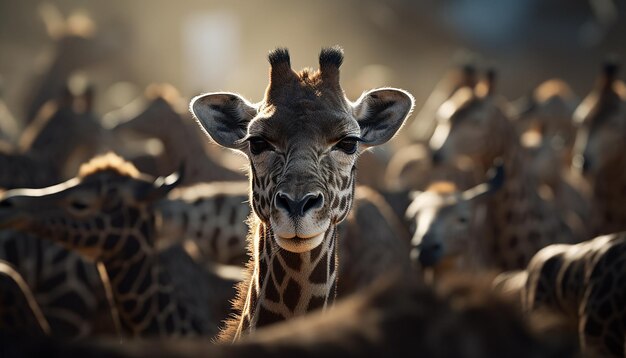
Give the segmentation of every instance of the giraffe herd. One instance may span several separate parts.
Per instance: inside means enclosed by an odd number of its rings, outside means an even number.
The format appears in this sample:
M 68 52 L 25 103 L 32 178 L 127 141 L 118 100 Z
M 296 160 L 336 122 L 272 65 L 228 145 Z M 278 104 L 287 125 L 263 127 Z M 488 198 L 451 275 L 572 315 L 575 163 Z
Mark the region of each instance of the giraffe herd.
M 48 336 L 61 341 L 43 339 L 40 347 L 73 353 L 86 349 L 118 356 L 214 355 L 341 354 L 356 356 L 401 352 L 413 343 L 428 356 L 506 356 L 504 342 L 518 349 L 510 356 L 624 356 L 626 352 L 626 246 L 623 241 L 626 219 L 622 205 L 625 194 L 626 85 L 620 81 L 617 63 L 606 63 L 590 93 L 580 102 L 564 81 L 556 79 L 543 83 L 527 98 L 512 103 L 497 93 L 497 73 L 491 68 L 483 74 L 472 64 L 455 70 L 453 80 L 418 117 L 431 115 L 434 125 L 429 139 L 416 139 L 396 154 L 380 177 L 394 180 L 386 187 L 358 185 L 359 157 L 378 145 L 393 148 L 393 139 L 412 120 L 413 96 L 404 90 L 388 87 L 366 91 L 355 101 L 348 100 L 339 82 L 344 50 L 335 46 L 320 51 L 318 69 L 292 70 L 289 50 L 281 48 L 269 52 L 269 83 L 261 101 L 254 103 L 231 91 L 207 93 L 191 99 L 188 111 L 181 108 L 186 102 L 171 85 L 152 85 L 145 97 L 100 119 L 93 107 L 95 91 L 83 78 L 73 78 L 54 95 L 49 95 L 32 114 L 20 137 L 2 142 L 0 163 L 0 334 Z M 575 333 L 534 324 L 544 314 L 574 327 Z M 245 166 L 238 171 L 220 159 L 224 148 L 245 157 Z M 140 152 L 131 144 L 137 139 L 160 142 L 161 150 Z M 91 343 L 97 337 L 124 344 L 118 347 Z M 149 340 L 160 337 L 186 338 L 189 346 L 168 340 Z M 446 337 L 458 346 L 444 348 Z

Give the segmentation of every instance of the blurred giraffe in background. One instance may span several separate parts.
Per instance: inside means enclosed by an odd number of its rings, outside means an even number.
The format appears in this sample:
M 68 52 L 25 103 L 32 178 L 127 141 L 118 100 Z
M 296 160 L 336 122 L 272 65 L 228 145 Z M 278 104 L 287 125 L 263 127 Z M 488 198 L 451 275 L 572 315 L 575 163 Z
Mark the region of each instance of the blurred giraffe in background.
M 626 140 L 626 85 L 616 77 L 619 69 L 617 63 L 607 62 L 599 76 L 592 91 L 587 95 L 576 110 L 574 117 L 579 127 L 574 150 L 573 166 L 578 170 L 589 183 L 591 194 L 591 237 L 626 230 L 626 210 L 624 210 L 624 200 L 626 200 L 626 152 L 623 147 Z
M 484 176 L 487 170 L 496 159 L 501 160 L 506 177 L 503 188 L 491 197 L 486 205 L 487 229 L 484 240 L 488 240 L 492 252 L 498 260 L 493 264 L 501 269 L 510 269 L 523 268 L 538 249 L 552 243 L 576 243 L 588 237 L 575 212 L 560 212 L 554 201 L 544 197 L 538 192 L 537 178 L 533 176 L 524 160 L 524 152 L 519 142 L 512 123 L 503 112 L 503 102 L 494 95 L 493 84 L 495 73 L 490 73 L 484 83 L 476 88 L 465 87 L 458 90 L 440 109 L 438 125 L 430 142 L 436 164 L 446 166 L 457 166 L 459 162 L 469 162 L 471 170 L 476 176 Z
M 164 145 L 163 152 L 157 160 L 159 174 L 170 173 L 184 165 L 183 180 L 183 186 L 203 182 L 245 180 L 243 169 L 238 172 L 226 167 L 216 160 L 216 148 L 208 148 L 201 131 L 186 111 L 182 112 L 180 108 L 183 101 L 174 87 L 168 84 L 153 84 L 147 88 L 143 99 L 139 99 L 121 109 L 107 115 L 109 120 L 117 123 L 112 130 L 115 135 L 122 138 L 156 138 Z
M 530 313 L 537 312 L 541 314 L 555 313 L 564 318 L 567 325 L 574 327 L 578 333 L 581 348 L 585 356 L 622 357 L 626 354 L 626 330 L 623 323 L 626 318 L 626 307 L 623 302 L 626 295 L 626 234 L 619 233 L 599 237 L 574 245 L 551 245 L 539 251 L 531 261 L 525 271 L 515 274 L 521 278 L 522 285 L 513 290 L 521 300 L 524 309 Z
M 57 100 L 48 102 L 43 106 L 34 120 L 24 130 L 19 141 L 20 151 L 31 155 L 37 159 L 49 163 L 56 170 L 60 180 L 73 177 L 78 170 L 79 166 L 103 150 L 106 145 L 106 134 L 93 110 L 94 90 L 83 77 L 75 77 L 66 86 Z
M 30 335 L 50 334 L 50 326 L 35 299 L 35 298 L 28 285 L 20 274 L 6 261 L 0 260 L 0 330 L 19 332 Z
M 16 189 L 5 192 L 0 203 L 0 227 L 16 229 L 36 234 L 42 239 L 57 243 L 93 261 L 102 262 L 110 281 L 113 298 L 123 332 L 133 337 L 154 335 L 173 336 L 199 335 L 212 336 L 218 332 L 219 321 L 227 315 L 222 311 L 232 293 L 224 297 L 223 287 L 213 284 L 209 297 L 202 297 L 201 293 L 207 293 L 200 288 L 184 287 L 203 283 L 199 279 L 190 280 L 189 271 L 182 277 L 172 277 L 175 273 L 167 263 L 178 265 L 181 259 L 173 260 L 155 249 L 155 216 L 151 207 L 152 203 L 165 195 L 177 184 L 178 176 L 156 179 L 145 178 L 131 164 L 112 154 L 96 158 L 81 167 L 80 176 L 52 187 L 40 189 Z

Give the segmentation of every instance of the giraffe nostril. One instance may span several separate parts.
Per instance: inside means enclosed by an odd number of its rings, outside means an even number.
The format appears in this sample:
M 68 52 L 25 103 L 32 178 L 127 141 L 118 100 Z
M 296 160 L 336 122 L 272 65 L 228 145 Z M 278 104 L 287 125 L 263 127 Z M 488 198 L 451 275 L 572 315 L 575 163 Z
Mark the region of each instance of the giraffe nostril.
M 275 203 L 277 207 L 286 211 L 292 216 L 303 216 L 309 211 L 315 208 L 320 208 L 323 204 L 323 195 L 320 193 L 315 194 L 311 193 L 307 194 L 303 197 L 294 201 L 289 195 L 280 192 L 276 194 Z
M 291 213 L 292 209 L 291 208 L 291 201 L 289 197 L 284 194 L 279 192 L 276 196 L 275 199 L 276 206 L 290 213 Z
M 318 208 L 322 206 L 323 204 L 323 197 L 321 193 L 316 195 L 314 194 L 309 194 L 303 198 L 302 202 L 303 202 L 302 208 L 300 214 L 301 215 L 303 215 L 308 211 L 314 208 Z

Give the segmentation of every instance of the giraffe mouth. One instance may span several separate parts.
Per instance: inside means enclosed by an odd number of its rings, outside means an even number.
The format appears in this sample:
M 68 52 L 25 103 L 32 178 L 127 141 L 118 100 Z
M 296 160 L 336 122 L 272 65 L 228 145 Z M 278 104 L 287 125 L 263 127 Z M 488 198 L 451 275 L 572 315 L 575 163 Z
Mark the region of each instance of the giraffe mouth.
M 302 253 L 313 250 L 321 244 L 325 236 L 325 232 L 318 233 L 319 234 L 304 238 L 305 237 L 294 236 L 290 238 L 285 238 L 275 235 L 275 239 L 278 245 L 284 250 L 296 253 Z

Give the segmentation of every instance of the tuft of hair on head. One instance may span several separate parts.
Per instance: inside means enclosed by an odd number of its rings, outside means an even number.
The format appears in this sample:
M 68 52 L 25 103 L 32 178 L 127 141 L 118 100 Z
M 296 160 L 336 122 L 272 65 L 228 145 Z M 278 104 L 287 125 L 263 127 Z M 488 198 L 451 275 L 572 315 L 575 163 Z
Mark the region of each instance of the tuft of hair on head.
M 332 86 L 339 87 L 339 69 L 344 60 L 343 49 L 337 45 L 332 47 L 323 48 L 320 53 L 319 58 L 320 73 L 323 81 Z
M 291 66 L 290 61 L 290 57 L 289 52 L 287 48 L 277 48 L 269 52 L 268 57 L 269 62 L 272 67 L 277 66 L 283 64 L 285 64 L 290 67 Z
M 287 83 L 295 77 L 296 73 L 291 69 L 290 56 L 287 48 L 277 48 L 269 52 L 268 58 L 270 65 L 270 82 L 267 91 L 270 96 L 272 92 L 282 84 Z
M 332 47 L 322 48 L 319 57 L 319 63 L 321 68 L 328 66 L 332 66 L 338 68 L 342 65 L 344 57 L 343 49 L 340 46 L 336 45 Z
M 455 183 L 454 183 L 450 181 L 435 181 L 428 186 L 425 191 L 428 192 L 433 192 L 439 194 L 450 194 L 454 193 L 458 191 L 458 188 Z
M 94 157 L 89 161 L 81 165 L 79 169 L 78 177 L 83 178 L 102 172 L 111 171 L 122 176 L 137 178 L 142 174 L 139 171 L 134 165 L 113 152 L 108 152 L 108 153 Z

